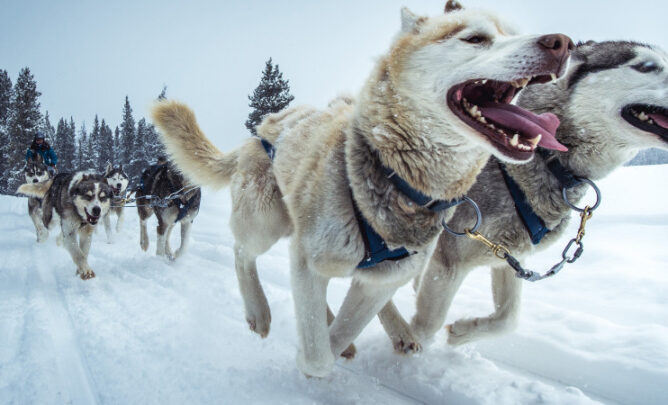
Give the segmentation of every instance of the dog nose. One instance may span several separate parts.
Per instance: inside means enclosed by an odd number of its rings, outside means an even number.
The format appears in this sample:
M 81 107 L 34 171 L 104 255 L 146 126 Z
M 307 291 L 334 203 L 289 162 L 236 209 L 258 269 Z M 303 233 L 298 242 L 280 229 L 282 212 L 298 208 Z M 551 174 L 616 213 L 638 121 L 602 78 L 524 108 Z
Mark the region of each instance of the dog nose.
M 33 183 L 37 183 L 38 181 L 38 179 L 33 179 Z
M 119 183 L 117 183 L 117 187 L 115 188 L 120 189 L 121 188 L 121 184 Z
M 98 216 L 99 216 L 101 212 L 101 208 L 97 206 L 96 206 L 94 207 L 93 207 L 92 211 L 93 215 Z
M 568 36 L 561 34 L 550 34 L 542 36 L 538 39 L 537 43 L 547 51 L 552 54 L 558 59 L 561 60 L 567 58 L 569 55 L 571 50 L 574 49 L 574 45 L 572 41 Z

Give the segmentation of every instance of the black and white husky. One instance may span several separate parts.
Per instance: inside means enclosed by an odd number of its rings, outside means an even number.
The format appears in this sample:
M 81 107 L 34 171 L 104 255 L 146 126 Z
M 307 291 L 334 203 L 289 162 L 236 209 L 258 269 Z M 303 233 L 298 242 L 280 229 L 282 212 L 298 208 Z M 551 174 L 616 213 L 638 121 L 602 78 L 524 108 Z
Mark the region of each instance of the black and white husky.
M 111 223 L 111 213 L 115 213 L 118 217 L 116 225 L 116 232 L 119 233 L 123 223 L 124 215 L 124 210 L 125 200 L 129 179 L 127 175 L 123 170 L 123 166 L 113 167 L 111 163 L 108 163 L 105 172 L 104 177 L 107 183 L 111 188 L 113 194 L 112 201 L 112 205 L 110 209 L 110 214 L 104 217 L 104 223 L 107 239 L 110 244 L 113 240 L 113 237 Z
M 201 198 L 201 188 L 189 186 L 179 172 L 167 163 L 150 166 L 144 170 L 141 179 L 141 184 L 138 188 L 135 195 L 140 219 L 140 245 L 145 252 L 149 246 L 146 221 L 154 212 L 158 220 L 157 233 L 157 242 L 156 255 L 165 256 L 173 260 L 184 254 L 188 246 L 191 226 L 199 210 Z M 177 223 L 181 223 L 181 241 L 180 246 L 173 254 L 169 244 L 169 238 L 174 227 Z
M 51 176 L 47 169 L 47 167 L 40 154 L 36 154 L 33 158 L 28 160 L 24 169 L 25 181 L 30 184 L 35 183 L 48 181 L 51 177 Z M 44 225 L 42 219 L 42 198 L 30 197 L 28 201 L 28 211 L 36 230 L 37 240 L 38 243 L 44 242 L 48 237 L 48 230 Z
M 72 173 L 61 173 L 44 182 L 31 183 L 20 186 L 17 192 L 28 196 L 43 199 L 43 214 L 42 218 L 44 226 L 51 228 L 59 217 L 64 245 L 70 254 L 77 268 L 77 274 L 84 280 L 92 278 L 95 274 L 88 264 L 87 259 L 94 229 L 98 222 L 108 214 L 111 202 L 112 190 L 103 176 L 89 171 L 81 171 Z

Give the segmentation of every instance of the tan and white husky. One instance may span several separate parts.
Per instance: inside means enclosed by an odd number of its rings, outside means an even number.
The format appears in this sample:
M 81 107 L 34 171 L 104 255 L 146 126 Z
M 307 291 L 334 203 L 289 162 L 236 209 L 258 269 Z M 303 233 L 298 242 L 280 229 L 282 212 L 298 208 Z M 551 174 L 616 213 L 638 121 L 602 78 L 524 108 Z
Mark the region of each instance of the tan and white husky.
M 431 18 L 417 16 L 402 9 L 402 27 L 387 53 L 380 59 L 356 101 L 338 99 L 323 111 L 301 106 L 268 116 L 256 130 L 260 138 L 251 138 L 233 152 L 221 153 L 198 128 L 193 112 L 178 102 L 161 102 L 154 108 L 153 119 L 176 166 L 195 184 L 221 187 L 231 183 L 233 207 L 231 225 L 235 238 L 236 269 L 248 321 L 253 330 L 265 337 L 269 332 L 270 310 L 258 278 L 255 260 L 281 237 L 291 236 L 291 280 L 300 342 L 297 358 L 298 369 L 310 376 L 326 376 L 331 370 L 336 359 L 392 296 L 398 287 L 420 274 L 430 257 L 442 228 L 441 222 L 450 218 L 452 210 L 438 211 L 441 202 L 460 198 L 469 190 L 491 153 L 505 161 L 520 163 L 530 160 L 537 145 L 562 149 L 553 136 L 558 120 L 551 114 L 538 116 L 510 104 L 519 89 L 529 84 L 548 81 L 564 72 L 572 43 L 565 35 L 517 36 L 505 23 L 489 13 L 451 7 L 451 13 Z M 331 277 L 353 277 L 352 285 L 336 317 L 328 328 L 327 285 Z M 363 228 L 379 236 L 390 251 L 405 250 L 405 257 L 365 266 L 370 250 Z M 415 192 L 428 199 L 424 203 L 410 196 Z

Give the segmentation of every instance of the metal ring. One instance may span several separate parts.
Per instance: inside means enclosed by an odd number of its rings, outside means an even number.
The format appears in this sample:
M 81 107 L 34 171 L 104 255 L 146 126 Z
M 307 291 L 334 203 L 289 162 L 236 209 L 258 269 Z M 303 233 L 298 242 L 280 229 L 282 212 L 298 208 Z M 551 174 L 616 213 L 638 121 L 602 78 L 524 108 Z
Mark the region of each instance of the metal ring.
M 600 205 L 601 199 L 601 193 L 599 189 L 594 182 L 587 178 L 579 178 L 577 179 L 585 183 L 586 183 L 593 188 L 596 194 L 596 202 L 593 207 L 588 211 L 592 212 Z M 562 191 L 562 196 L 567 205 L 572 209 L 579 212 L 584 212 L 584 209 L 579 208 L 573 204 L 568 200 L 567 193 L 567 188 L 563 186 Z
M 478 205 L 470 198 L 465 196 L 462 198 L 462 202 L 466 202 L 470 204 L 474 208 L 476 215 L 476 222 L 473 228 L 467 231 L 472 233 L 477 231 L 481 225 L 482 219 L 482 215 Z M 464 236 L 468 233 L 464 232 L 457 232 L 449 228 L 444 220 L 442 220 L 442 225 L 445 230 L 449 233 L 455 236 Z

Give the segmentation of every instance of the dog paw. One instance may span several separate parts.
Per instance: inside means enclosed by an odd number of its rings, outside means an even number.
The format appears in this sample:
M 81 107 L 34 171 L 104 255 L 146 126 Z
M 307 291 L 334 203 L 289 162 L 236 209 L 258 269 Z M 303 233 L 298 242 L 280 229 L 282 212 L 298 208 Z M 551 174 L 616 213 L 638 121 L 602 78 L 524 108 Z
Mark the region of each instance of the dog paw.
M 393 341 L 393 345 L 394 349 L 397 354 L 408 355 L 415 354 L 421 352 L 422 348 L 420 343 L 415 339 L 410 339 L 406 340 L 401 339 Z
M 324 378 L 330 374 L 333 368 L 335 359 L 331 352 L 328 351 L 320 356 L 307 360 L 302 351 L 300 350 L 297 356 L 297 367 L 306 377 Z
M 354 344 L 350 344 L 341 354 L 340 357 L 342 357 L 347 360 L 353 360 L 356 355 L 356 348 Z
M 149 247 L 149 243 L 146 241 L 147 242 L 142 241 L 140 244 L 141 248 L 143 251 L 147 251 Z
M 475 331 L 477 327 L 477 319 L 467 319 L 465 320 L 459 320 L 452 324 L 446 326 L 446 330 L 448 337 L 448 344 L 453 345 L 461 345 L 475 340 Z
M 250 330 L 258 334 L 263 338 L 266 338 L 270 332 L 271 316 L 270 312 L 267 311 L 266 315 L 262 314 L 255 316 L 247 316 L 246 319 L 249 326 Z
M 93 270 L 89 268 L 87 269 L 79 270 L 77 271 L 77 275 L 79 275 L 82 280 L 88 280 L 93 278 L 96 276 Z

